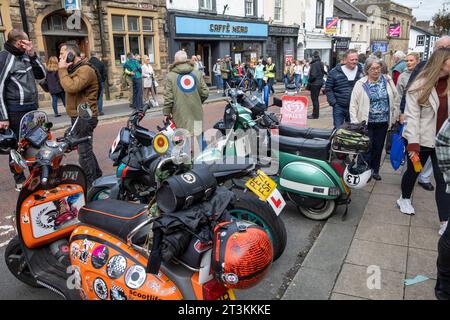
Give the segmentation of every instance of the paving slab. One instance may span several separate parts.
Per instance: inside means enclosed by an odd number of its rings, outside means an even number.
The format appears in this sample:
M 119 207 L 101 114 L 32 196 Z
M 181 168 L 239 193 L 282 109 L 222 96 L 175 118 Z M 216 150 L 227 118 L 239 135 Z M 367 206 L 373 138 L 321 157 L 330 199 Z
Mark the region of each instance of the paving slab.
M 382 223 L 377 223 L 375 224 L 367 220 L 363 220 L 360 224 L 354 237 L 361 240 L 371 241 L 389 244 L 404 246 L 408 246 L 408 241 L 409 227 L 405 226 Z
M 373 194 L 390 195 L 395 196 L 398 200 L 398 198 L 401 193 L 401 188 L 399 184 L 391 184 L 383 181 L 382 183 L 378 182 L 375 185 L 373 190 Z
M 369 200 L 362 220 L 368 223 L 382 223 L 399 225 L 408 226 L 410 225 L 410 216 L 402 214 L 399 210 L 396 201 L 398 197 L 393 195 L 377 194 L 372 194 Z
M 405 273 L 407 264 L 408 251 L 407 247 L 398 246 L 367 241 L 356 239 L 354 239 L 347 256 L 344 262 L 356 265 L 369 266 L 374 265 L 378 266 L 382 269 L 393 271 L 401 272 Z
M 408 252 L 407 273 L 409 274 L 426 276 L 433 279 L 437 279 L 437 272 L 436 263 L 438 255 L 437 251 L 430 250 L 426 250 L 414 248 L 409 248 Z
M 437 251 L 437 244 L 439 239 L 439 235 L 436 229 L 427 228 L 421 227 L 411 227 L 410 234 L 409 247 L 430 250 Z
M 386 270 L 381 270 L 380 289 L 369 289 L 367 283 L 369 277 L 373 275 L 367 272 L 367 267 L 363 266 L 358 266 L 346 263 L 344 265 L 332 293 L 339 293 L 362 298 L 380 300 L 399 300 L 403 299 L 403 283 L 405 275 L 404 273 L 395 272 Z
M 387 161 L 381 168 L 379 173 L 381 177 L 391 175 L 402 175 L 402 171 L 401 169 L 395 170 L 392 167 L 389 161 Z
M 420 227 L 424 227 L 439 230 L 440 225 L 439 218 L 436 207 L 435 203 L 426 202 L 414 201 L 413 205 L 415 209 L 415 215 L 411 217 L 411 226 Z
M 405 293 L 404 300 L 437 300 L 435 296 L 434 289 L 436 284 L 436 280 L 430 279 L 423 282 L 408 286 L 405 286 Z M 413 278 L 417 275 L 412 275 L 408 274 L 407 279 Z
M 369 300 L 360 297 L 356 297 L 348 295 L 336 293 L 332 293 L 330 300 Z
M 370 196 L 370 193 L 363 190 L 353 190 L 351 197 L 352 200 L 348 207 L 348 212 L 344 220 L 342 220 L 343 213 L 345 212 L 345 206 L 343 205 L 338 207 L 335 214 L 328 219 L 327 224 L 332 223 L 343 224 L 351 226 L 358 226 L 363 215 L 366 206 Z
M 282 298 L 282 300 L 328 300 L 330 296 L 337 276 L 329 272 L 316 269 L 305 268 L 301 267 L 295 277 L 292 284 L 288 288 Z

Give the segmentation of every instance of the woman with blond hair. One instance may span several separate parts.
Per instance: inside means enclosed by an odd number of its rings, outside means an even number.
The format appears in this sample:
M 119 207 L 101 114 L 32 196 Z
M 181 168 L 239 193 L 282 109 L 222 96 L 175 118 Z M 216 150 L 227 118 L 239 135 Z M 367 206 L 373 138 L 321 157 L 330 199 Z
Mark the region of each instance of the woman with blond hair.
M 406 70 L 400 74 L 399 78 L 398 79 L 396 87 L 401 98 L 403 95 L 405 90 L 412 72 L 416 66 L 420 61 L 420 57 L 419 53 L 413 52 L 411 52 L 407 54 L 405 59 L 406 63 Z
M 65 108 L 65 94 L 64 90 L 61 85 L 58 74 L 59 67 L 58 66 L 58 59 L 55 55 L 49 58 L 47 65 L 47 72 L 45 81 L 46 87 L 51 95 L 52 99 L 52 105 L 54 112 L 56 118 L 62 116 L 58 112 L 58 100 L 60 98 Z
M 423 167 L 430 156 L 433 166 L 433 171 L 436 182 L 435 199 L 437 206 L 439 218 L 441 224 L 439 234 L 445 231 L 450 212 L 450 194 L 446 193 L 446 184 L 442 173 L 438 165 L 435 148 L 435 138 L 448 116 L 450 81 L 450 48 L 442 48 L 435 51 L 406 93 L 405 124 L 403 135 L 407 142 L 406 150 L 408 154 L 407 169 L 403 176 L 401 186 L 402 194 L 397 203 L 402 213 L 412 216 L 415 212 L 410 201 L 415 182 L 420 172 L 415 172 L 413 161 L 418 156 L 420 162 Z
M 150 58 L 146 55 L 144 55 L 143 58 L 142 70 L 143 84 L 143 91 L 144 103 L 148 102 L 150 98 L 151 95 L 153 97 L 152 98 L 156 100 L 153 83 L 154 85 L 154 71 L 150 63 Z

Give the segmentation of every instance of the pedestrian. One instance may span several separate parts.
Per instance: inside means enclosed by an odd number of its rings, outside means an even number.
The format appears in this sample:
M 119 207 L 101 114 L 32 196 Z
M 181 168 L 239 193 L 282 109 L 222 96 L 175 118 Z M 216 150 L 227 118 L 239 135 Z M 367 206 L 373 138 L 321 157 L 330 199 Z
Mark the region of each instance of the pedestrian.
M 275 63 L 272 63 L 272 58 L 270 57 L 267 58 L 267 63 L 265 67 L 265 77 L 267 78 L 269 89 L 269 95 L 271 91 L 274 95 L 275 93 L 275 91 L 273 86 L 276 73 L 276 68 Z
M 86 57 L 86 54 L 83 52 L 80 53 L 80 57 L 83 61 Z
M 242 79 L 241 73 L 241 69 L 239 65 L 237 63 L 233 66 L 231 74 L 232 76 L 232 87 L 237 88 L 240 83 Z
M 386 63 L 383 59 L 383 55 L 381 51 L 377 50 L 374 54 L 379 60 L 380 58 L 382 68 L 381 73 L 384 75 L 388 75 L 389 73 L 388 67 Z
M 391 69 L 392 77 L 395 85 L 397 85 L 397 82 L 400 75 L 402 73 L 407 69 L 405 60 L 406 54 L 399 50 L 394 53 L 393 58 L 394 64 L 392 68 Z
M 129 105 L 130 108 L 133 108 L 133 76 L 132 76 L 130 71 L 125 67 L 129 65 L 130 65 L 132 60 L 134 59 L 134 55 L 131 52 L 127 54 L 127 59 L 123 66 L 122 82 L 122 86 L 124 90 L 128 91 Z
M 364 65 L 367 58 L 366 54 L 362 53 L 361 52 L 358 56 L 358 63 L 362 70 L 364 67 Z
M 13 29 L 8 33 L 7 40 L 4 44 L 4 49 L 0 53 L 0 80 L 1 88 L 0 93 L 1 97 L 0 102 L 0 129 L 5 129 L 10 128 L 15 134 L 18 139 L 19 136 L 21 118 L 28 112 L 38 109 L 38 92 L 36 84 L 36 80 L 41 80 L 46 78 L 46 71 L 35 51 L 32 43 L 29 39 L 28 35 L 22 31 L 17 29 Z M 14 177 L 17 191 L 21 189 L 25 179 L 24 173 L 17 174 L 15 170 L 10 157 L 9 161 L 10 165 L 10 170 Z
M 221 60 L 219 57 L 213 67 L 213 69 L 214 77 L 217 90 L 217 93 L 220 93 L 220 90 L 222 90 L 223 86 L 222 74 L 221 69 Z
M 145 103 L 147 103 L 151 96 L 155 101 L 156 99 L 156 94 L 154 91 L 154 70 L 151 65 L 150 63 L 150 59 L 147 55 L 143 55 L 143 60 L 144 62 L 141 67 L 142 68 L 143 88 L 143 98 Z
M 76 138 L 82 138 L 88 136 L 93 137 L 93 133 L 98 123 L 98 99 L 101 77 L 97 69 L 90 64 L 86 59 L 81 59 L 80 54 L 80 48 L 75 44 L 66 44 L 61 48 L 59 66 L 59 76 L 61 84 L 66 93 L 67 112 L 73 124 L 78 116 L 78 106 L 84 103 L 88 104 L 92 112 L 92 117 L 87 121 L 81 121 L 79 127 L 74 131 Z M 91 139 L 86 142 L 79 144 L 78 149 L 79 163 L 86 175 L 86 181 L 89 188 L 94 180 L 102 176 L 102 173 L 95 155 L 93 151 L 93 141 Z M 67 62 L 67 56 L 70 54 L 74 56 L 73 62 Z
M 297 93 L 299 91 L 301 86 L 302 80 L 302 72 L 303 66 L 301 61 L 296 59 L 293 71 L 294 73 L 294 81 Z
M 169 71 L 167 78 L 165 91 L 163 112 L 165 120 L 172 119 L 176 127 L 186 129 L 189 133 L 197 138 L 200 145 L 203 149 L 204 145 L 202 136 L 203 128 L 202 124 L 203 120 L 203 109 L 202 104 L 208 98 L 209 90 L 202 76 L 199 71 L 194 69 L 194 63 L 188 59 L 185 51 L 181 50 L 175 54 L 174 63 L 169 67 Z
M 324 83 L 324 78 L 325 74 L 324 65 L 321 60 L 319 52 L 315 51 L 313 54 L 313 59 L 310 65 L 308 85 L 310 88 L 311 98 L 313 106 L 313 110 L 312 114 L 308 115 L 308 119 L 319 119 L 319 96 Z
M 442 235 L 445 230 L 450 211 L 450 195 L 446 193 L 446 185 L 443 174 L 438 166 L 435 147 L 435 141 L 436 135 L 449 115 L 448 111 L 449 99 L 448 92 L 450 80 L 450 48 L 442 48 L 434 51 L 429 60 L 406 93 L 405 124 L 403 135 L 407 143 L 406 149 L 407 153 L 407 169 L 402 178 L 402 194 L 397 202 L 401 212 L 410 216 L 416 212 L 411 203 L 411 197 L 415 182 L 419 173 L 415 170 L 413 162 L 419 161 L 423 167 L 430 156 L 432 161 L 434 177 L 436 182 L 435 195 L 439 218 L 441 224 L 439 234 Z
M 417 65 L 420 61 L 420 55 L 415 52 L 411 52 L 406 55 L 405 59 L 406 65 L 406 69 L 402 72 L 398 78 L 396 86 L 399 94 L 402 97 L 405 92 L 406 87 L 410 78 L 411 74 Z
M 263 87 L 264 69 L 263 60 L 259 58 L 258 63 L 255 67 L 255 78 L 257 85 L 259 94 L 260 93 L 262 93 Z
M 55 55 L 49 58 L 47 65 L 47 70 L 44 87 L 45 86 L 44 90 L 50 93 L 52 100 L 52 105 L 55 117 L 60 117 L 61 115 L 58 111 L 58 101 L 60 98 L 65 108 L 65 94 L 64 90 L 61 85 L 58 74 L 59 67 L 58 66 L 58 59 Z
M 302 85 L 305 89 L 306 88 L 309 81 L 309 80 L 310 63 L 307 61 L 306 61 L 303 66 L 303 72 Z
M 231 71 L 232 71 L 231 58 L 229 55 L 226 55 L 222 61 L 221 64 L 221 72 L 223 83 L 223 96 L 226 96 L 225 92 L 230 86 L 231 88 L 231 76 L 232 78 Z
M 363 77 L 363 70 L 358 63 L 358 50 L 350 49 L 343 54 L 343 64 L 339 64 L 331 70 L 325 84 L 326 94 L 328 103 L 333 109 L 333 124 L 335 128 L 339 128 L 344 122 L 350 122 L 350 115 L 349 110 L 351 94 L 356 82 Z
M 286 92 L 287 92 L 288 85 L 290 84 L 291 80 L 293 77 L 293 69 L 292 64 L 290 60 L 287 60 L 284 67 L 283 76 L 284 83 Z
M 368 134 L 370 141 L 369 151 L 361 156 L 372 170 L 372 177 L 376 180 L 381 180 L 379 173 L 382 153 L 387 132 L 391 124 L 394 124 L 399 118 L 397 107 L 399 98 L 396 88 L 391 78 L 381 73 L 382 63 L 377 57 L 371 56 L 366 60 L 365 69 L 366 76 L 357 81 L 352 92 L 350 104 L 350 117 L 351 123 L 359 123 L 366 120 L 368 128 Z
M 143 98 L 142 75 L 142 70 L 141 65 L 139 61 L 141 56 L 137 54 L 130 59 L 125 63 L 124 67 L 127 71 L 127 72 L 132 78 L 132 93 L 133 91 L 132 98 L 132 105 L 135 110 L 141 110 L 143 105 Z
M 104 89 L 105 83 L 107 79 L 107 73 L 106 68 L 103 62 L 97 58 L 97 56 L 96 52 L 91 52 L 91 57 L 89 61 L 90 64 L 95 67 L 100 75 L 101 79 L 99 93 L 98 101 L 97 101 L 99 116 L 100 116 L 104 115 L 103 108 L 103 99 Z
M 434 187 L 431 182 L 431 176 L 433 172 L 433 167 L 431 161 L 431 157 L 426 163 L 419 175 L 418 180 L 418 184 L 426 190 L 429 191 L 433 191 Z M 421 72 L 427 61 L 422 61 L 418 63 L 412 72 L 407 83 L 405 90 L 401 98 L 400 110 L 403 115 L 405 109 L 406 101 L 406 94 L 407 88 L 409 88 L 414 81 L 418 74 Z M 433 50 L 434 51 L 440 48 L 446 48 L 450 47 L 450 36 L 443 36 L 436 41 L 434 45 Z M 403 120 L 403 116 L 401 116 L 401 120 Z
M 439 240 L 438 245 L 437 272 L 437 279 L 435 287 L 435 295 L 438 300 L 450 300 L 450 230 L 447 226 Z M 443 175 L 446 185 L 446 195 L 450 197 L 450 121 L 448 118 L 443 125 L 436 138 L 436 155 L 439 167 Z
M 202 59 L 200 55 L 197 55 L 198 70 L 199 70 L 203 77 L 206 75 L 205 71 L 205 67 L 203 61 L 202 63 Z

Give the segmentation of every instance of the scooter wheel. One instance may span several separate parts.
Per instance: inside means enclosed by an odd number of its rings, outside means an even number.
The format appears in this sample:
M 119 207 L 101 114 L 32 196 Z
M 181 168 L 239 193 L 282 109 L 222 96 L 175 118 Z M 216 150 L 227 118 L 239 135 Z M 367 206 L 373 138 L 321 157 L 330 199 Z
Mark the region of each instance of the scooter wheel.
M 9 243 L 6 248 L 5 253 L 5 261 L 7 266 L 10 271 L 17 279 L 26 284 L 33 287 L 39 288 L 43 287 L 38 284 L 36 280 L 31 273 L 26 261 L 22 247 L 19 241 L 18 236 L 15 236 Z
M 91 188 L 90 188 L 87 194 L 87 201 L 89 202 L 97 200 L 103 200 L 108 199 L 111 191 L 109 188 L 105 187 L 93 187 Z
M 308 207 L 298 206 L 299 211 L 306 217 L 312 220 L 319 221 L 328 219 L 335 211 L 336 209 L 336 204 L 335 200 L 324 200 L 322 203 L 315 207 Z

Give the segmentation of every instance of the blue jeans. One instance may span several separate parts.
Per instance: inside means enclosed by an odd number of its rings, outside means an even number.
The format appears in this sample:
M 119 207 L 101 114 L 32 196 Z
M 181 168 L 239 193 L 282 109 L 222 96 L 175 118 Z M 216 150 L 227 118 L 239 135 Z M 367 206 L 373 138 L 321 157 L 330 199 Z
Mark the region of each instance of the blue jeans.
M 274 95 L 275 93 L 275 91 L 273 87 L 274 83 L 274 78 L 268 78 L 269 93 L 269 95 L 271 91 Z
M 344 122 L 350 122 L 350 118 L 349 109 L 344 107 L 342 107 L 336 104 L 333 108 L 333 124 L 335 128 L 339 128 Z
M 97 104 L 98 106 L 98 111 L 99 113 L 102 112 L 103 108 L 103 96 L 104 88 L 104 84 L 103 82 L 100 84 L 99 93 Z
M 260 79 L 256 79 L 258 88 L 258 92 L 261 93 L 263 89 L 263 80 L 262 78 Z
M 143 104 L 143 89 L 142 78 L 133 78 L 133 105 L 134 109 L 138 109 L 142 110 Z
M 294 77 L 294 81 L 297 91 L 299 87 L 300 87 L 301 81 L 301 74 L 295 74 Z
M 223 82 L 222 77 L 220 74 L 218 75 L 213 76 L 215 77 L 216 87 L 217 85 L 217 90 L 221 90 L 223 87 Z
M 287 86 L 288 86 L 290 82 L 290 77 L 286 75 L 285 74 L 284 79 L 285 88 L 287 91 Z
M 55 94 L 51 94 L 52 98 L 52 105 L 54 112 L 55 115 L 59 114 L 58 113 L 58 99 L 60 98 L 63 103 L 63 104 L 65 108 L 65 92 L 60 92 L 62 93 Z

